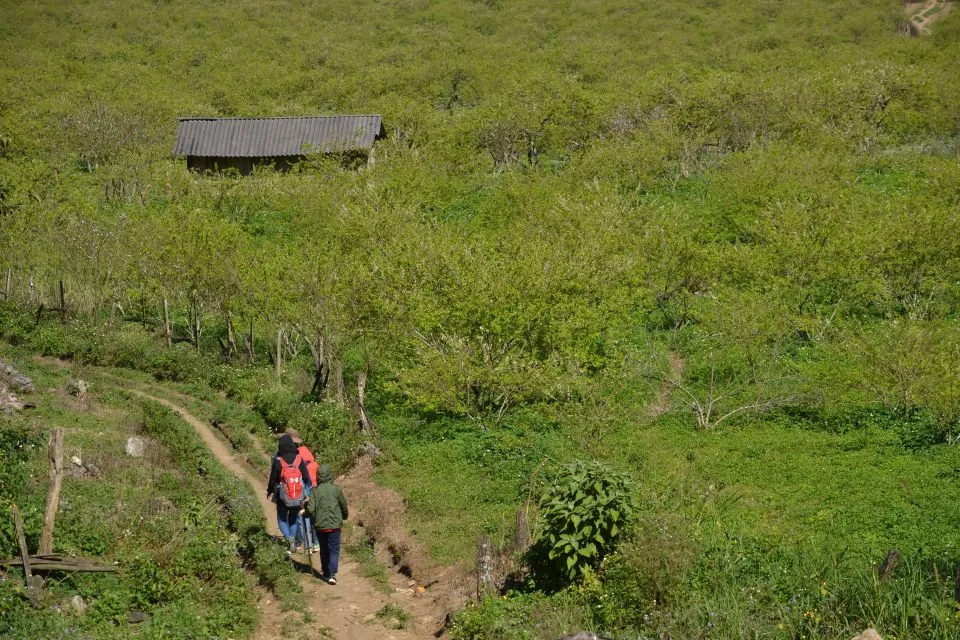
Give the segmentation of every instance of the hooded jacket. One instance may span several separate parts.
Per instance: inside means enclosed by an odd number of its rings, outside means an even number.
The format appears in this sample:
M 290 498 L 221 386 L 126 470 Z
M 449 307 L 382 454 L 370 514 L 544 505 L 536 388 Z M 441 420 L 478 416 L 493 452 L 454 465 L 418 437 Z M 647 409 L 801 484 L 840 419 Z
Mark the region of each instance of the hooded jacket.
M 293 464 L 298 455 L 298 448 L 289 435 L 282 435 L 279 440 L 277 453 L 273 459 L 267 489 L 267 496 L 274 496 L 278 485 L 282 468 L 280 461 L 281 457 L 288 464 Z M 299 466 L 306 487 L 311 487 L 311 476 L 306 462 L 301 456 L 301 462 Z
M 348 509 L 346 500 L 340 487 L 333 483 L 332 469 L 329 464 L 320 464 L 317 474 L 318 484 L 311 492 L 306 509 L 307 513 L 311 518 L 316 529 L 322 531 L 340 529 L 344 520 L 348 518 Z

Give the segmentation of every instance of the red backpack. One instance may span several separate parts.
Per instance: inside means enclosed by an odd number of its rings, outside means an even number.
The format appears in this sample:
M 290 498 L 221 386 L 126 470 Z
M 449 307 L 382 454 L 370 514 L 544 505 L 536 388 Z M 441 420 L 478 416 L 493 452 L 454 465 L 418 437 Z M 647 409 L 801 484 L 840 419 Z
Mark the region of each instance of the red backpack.
M 300 469 L 301 457 L 298 455 L 292 464 L 287 464 L 282 457 L 278 458 L 280 462 L 281 466 L 280 480 L 277 491 L 278 497 L 287 507 L 299 507 L 303 505 L 305 496 L 305 490 L 303 478 Z

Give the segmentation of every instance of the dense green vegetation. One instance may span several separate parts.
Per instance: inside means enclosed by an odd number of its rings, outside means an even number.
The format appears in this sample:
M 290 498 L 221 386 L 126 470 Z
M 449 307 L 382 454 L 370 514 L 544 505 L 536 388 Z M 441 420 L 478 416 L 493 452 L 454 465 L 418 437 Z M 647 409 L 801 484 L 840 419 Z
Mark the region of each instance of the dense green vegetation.
M 462 614 L 457 637 L 542 637 L 580 625 L 627 637 L 841 637 L 872 622 L 900 638 L 949 638 L 958 632 L 950 578 L 960 559 L 957 533 L 960 415 L 960 324 L 959 11 L 937 24 L 931 37 L 903 37 L 901 4 L 888 0 L 626 2 L 621 0 L 482 2 L 335 1 L 322 6 L 276 3 L 0 3 L 0 287 L 12 275 L 11 305 L 3 307 L 3 337 L 45 354 L 141 369 L 163 379 L 221 389 L 257 410 L 271 429 L 296 424 L 345 465 L 360 439 L 336 400 L 337 370 L 350 390 L 369 373 L 368 405 L 386 453 L 379 476 L 407 499 L 411 526 L 440 562 L 468 562 L 479 532 L 506 538 L 515 507 L 537 501 L 545 469 L 576 458 L 602 459 L 637 479 L 638 523 L 632 537 L 581 582 L 554 595 L 520 591 Z M 321 157 L 288 175 L 198 177 L 168 157 L 178 115 L 274 115 L 382 112 L 388 131 L 373 165 L 356 171 Z M 279 373 L 219 355 L 229 313 L 239 333 L 253 322 L 259 364 L 283 354 Z M 175 333 L 185 337 L 199 314 L 200 343 L 166 349 L 158 331 L 163 297 L 172 305 Z M 891 545 L 901 548 L 905 561 L 889 584 L 874 580 L 872 568 Z M 58 280 L 65 282 L 70 320 L 34 319 L 37 304 L 55 305 Z M 327 389 L 311 394 L 313 350 L 332 373 Z M 121 323 L 134 318 L 154 333 Z

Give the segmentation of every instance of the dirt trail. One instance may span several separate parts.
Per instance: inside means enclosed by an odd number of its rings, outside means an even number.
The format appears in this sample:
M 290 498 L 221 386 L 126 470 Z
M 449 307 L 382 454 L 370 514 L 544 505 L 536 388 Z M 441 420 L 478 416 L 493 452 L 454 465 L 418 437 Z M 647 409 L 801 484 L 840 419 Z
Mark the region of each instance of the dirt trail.
M 433 637 L 446 612 L 441 602 L 435 599 L 434 594 L 419 590 L 402 576 L 393 573 L 390 580 L 391 593 L 380 592 L 368 579 L 361 576 L 359 565 L 342 552 L 337 586 L 329 586 L 308 573 L 314 568 L 305 564 L 317 556 L 297 556 L 298 564 L 305 574 L 301 580 L 307 609 L 313 621 L 304 624 L 301 613 L 283 610 L 273 597 L 266 596 L 260 601 L 261 627 L 255 637 L 259 640 L 271 640 L 282 637 L 348 640 L 410 640 Z M 130 392 L 168 407 L 177 413 L 193 428 L 216 458 L 230 471 L 251 485 L 264 513 L 271 534 L 277 534 L 275 506 L 266 498 L 265 479 L 253 473 L 234 454 L 231 448 L 218 438 L 211 427 L 177 403 L 137 388 L 125 386 Z M 376 613 L 388 605 L 398 606 L 411 616 L 406 630 L 386 629 L 376 617 Z M 357 477 L 352 477 L 352 487 L 357 488 Z M 313 563 L 315 568 L 319 565 L 318 557 Z
M 932 23 L 946 16 L 955 6 L 956 2 L 952 0 L 921 0 L 917 2 L 905 2 L 905 11 L 909 21 L 908 25 L 911 35 L 926 34 L 930 32 Z

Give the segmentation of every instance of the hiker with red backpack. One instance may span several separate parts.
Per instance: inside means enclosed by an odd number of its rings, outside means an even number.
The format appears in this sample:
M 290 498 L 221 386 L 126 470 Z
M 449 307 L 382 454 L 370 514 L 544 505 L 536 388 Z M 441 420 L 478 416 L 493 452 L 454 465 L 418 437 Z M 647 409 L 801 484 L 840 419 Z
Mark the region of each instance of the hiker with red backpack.
M 298 454 L 302 457 L 306 464 L 310 481 L 310 487 L 315 487 L 317 484 L 317 471 L 319 466 L 314 455 L 307 446 L 303 444 L 302 440 L 296 430 L 291 428 L 287 428 L 284 433 L 290 436 L 297 447 Z M 302 541 L 308 553 L 315 552 L 320 550 L 319 543 L 317 539 L 309 516 L 301 515 L 300 526 L 300 532 L 302 536 Z M 306 493 L 309 501 L 310 488 L 308 488 Z
M 307 463 L 299 452 L 296 444 L 290 435 L 284 434 L 279 438 L 277 455 L 273 458 L 266 494 L 276 502 L 278 523 L 282 535 L 289 546 L 288 552 L 292 554 L 296 550 L 297 541 L 300 536 L 299 515 L 306 501 L 310 485 L 310 475 Z

